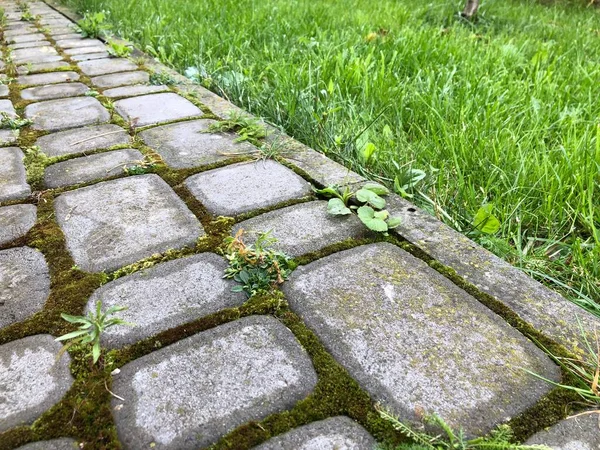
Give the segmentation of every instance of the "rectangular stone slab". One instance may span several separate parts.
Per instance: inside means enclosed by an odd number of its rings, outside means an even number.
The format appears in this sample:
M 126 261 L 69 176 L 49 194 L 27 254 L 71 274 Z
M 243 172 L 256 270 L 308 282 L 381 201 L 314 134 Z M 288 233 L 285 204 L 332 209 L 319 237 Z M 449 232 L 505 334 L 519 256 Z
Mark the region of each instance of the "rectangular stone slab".
M 151 85 L 135 85 L 133 86 L 127 86 L 116 88 L 108 89 L 103 91 L 103 95 L 109 98 L 115 98 L 130 97 L 149 94 L 153 93 L 166 92 L 170 91 L 169 87 L 163 85 L 159 86 Z
M 195 335 L 138 359 L 124 366 L 113 381 L 113 391 L 127 400 L 123 402 L 115 398 L 112 406 L 119 439 L 128 450 L 148 449 L 152 444 L 162 450 L 205 448 L 236 427 L 252 420 L 260 420 L 271 414 L 289 409 L 311 392 L 316 384 L 317 377 L 309 357 L 290 331 L 276 319 L 268 316 L 254 316 L 235 321 Z
M 56 131 L 88 125 L 104 123 L 110 121 L 110 114 L 96 98 L 88 97 L 79 97 L 77 98 L 72 98 L 44 101 L 26 106 L 24 115 L 33 121 L 32 127 L 37 130 Z
M 164 122 L 182 119 L 190 117 L 202 115 L 202 111 L 188 100 L 174 93 L 162 93 L 142 96 L 115 101 L 115 109 L 126 121 L 134 121 L 138 127 Z M 93 84 L 97 83 L 92 79 Z
M 98 59 L 89 61 L 85 61 L 78 63 L 79 69 L 85 74 L 89 76 L 97 76 L 112 73 L 134 71 L 138 69 L 138 66 L 129 60 L 122 58 L 108 58 L 106 59 Z
M 110 271 L 165 251 L 194 245 L 197 239 L 205 233 L 197 219 L 169 186 L 157 175 L 152 174 L 131 177 L 105 182 L 61 194 L 55 201 L 56 218 L 65 235 L 68 249 L 77 265 L 82 269 L 89 272 Z
M 72 48 L 66 49 L 65 48 L 64 53 L 71 56 L 78 55 L 82 55 L 102 52 L 106 50 L 107 49 L 103 46 L 92 46 L 88 47 Z
M 0 129 L 0 146 L 13 145 L 16 143 L 19 136 L 19 130 L 5 129 Z
M 62 83 L 28 88 L 21 91 L 21 97 L 25 100 L 29 100 L 36 101 L 70 97 L 79 96 L 83 95 L 89 91 L 89 87 L 81 83 L 76 82 L 72 83 Z
M 113 146 L 130 144 L 131 139 L 125 130 L 118 126 L 113 124 L 102 125 L 85 127 L 54 133 L 40 137 L 35 144 L 40 147 L 42 152 L 51 157 L 75 154 L 85 154 L 86 152 L 103 149 L 107 149 Z
M 64 69 L 71 68 L 70 62 L 62 61 L 56 61 L 52 62 L 42 63 L 22 65 L 17 67 L 17 71 L 19 75 L 24 75 L 31 74 L 52 69 Z
M 141 165 L 144 161 L 144 157 L 138 150 L 132 149 L 122 149 L 72 159 L 54 164 L 49 166 L 45 169 L 44 180 L 44 185 L 48 188 L 56 188 L 63 187 L 100 180 L 119 175 L 125 174 L 125 169 Z
M 79 80 L 79 75 L 75 72 L 58 72 L 44 73 L 31 75 L 27 75 L 19 76 L 17 80 L 18 84 L 28 86 L 42 85 L 60 83 L 75 81 Z
M 35 224 L 37 215 L 37 210 L 34 205 L 26 204 L 19 204 L 5 207 L 0 207 L 0 246 L 10 242 L 25 235 L 33 226 Z
M 100 40 L 96 39 L 87 39 L 80 36 L 73 38 L 62 38 L 56 40 L 56 45 L 61 48 L 65 49 L 67 48 L 71 48 L 95 46 L 101 46 L 104 44 Z
M 28 196 L 31 192 L 30 186 L 26 183 L 26 174 L 23 162 L 24 155 L 20 149 L 15 147 L 10 147 L 6 148 L 0 148 L 0 202 L 10 200 L 22 199 Z
M 110 56 L 107 51 L 97 51 L 93 53 L 84 54 L 80 55 L 73 55 L 70 59 L 74 61 L 84 61 L 96 59 L 101 59 L 106 58 Z
M 297 269 L 282 287 L 292 309 L 300 315 L 333 355 L 374 399 L 399 417 L 401 421 L 419 421 L 416 411 L 421 409 L 426 413 L 436 413 L 455 429 L 461 428 L 469 435 L 483 435 L 508 418 L 515 417 L 533 405 L 552 389 L 551 385 L 525 372 L 524 368 L 556 382 L 560 379 L 560 370 L 539 348 L 480 303 L 424 263 L 392 244 L 378 243 L 343 251 Z
M 109 88 L 130 85 L 149 83 L 149 74 L 144 71 L 135 71 L 133 72 L 118 73 L 98 76 L 91 79 L 91 82 L 95 85 L 101 88 Z

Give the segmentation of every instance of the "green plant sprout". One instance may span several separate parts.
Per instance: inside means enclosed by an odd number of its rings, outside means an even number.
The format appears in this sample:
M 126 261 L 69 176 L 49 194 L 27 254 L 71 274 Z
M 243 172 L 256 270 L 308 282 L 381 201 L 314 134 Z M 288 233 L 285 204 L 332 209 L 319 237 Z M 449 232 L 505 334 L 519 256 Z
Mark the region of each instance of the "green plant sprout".
M 92 356 L 93 364 L 96 364 L 100 356 L 101 351 L 100 342 L 100 337 L 105 330 L 113 326 L 120 325 L 125 325 L 132 326 L 133 324 L 124 321 L 118 318 L 110 318 L 108 317 L 127 309 L 126 307 L 116 306 L 111 307 L 102 314 L 102 301 L 96 303 L 96 312 L 90 311 L 88 316 L 75 316 L 62 313 L 61 317 L 69 323 L 80 324 L 78 330 L 66 334 L 55 339 L 57 341 L 64 341 L 71 340 L 61 348 L 61 354 L 74 344 L 92 344 Z
M 22 118 L 17 115 L 11 115 L 6 112 L 0 112 L 0 128 L 5 129 L 5 128 L 16 130 L 32 124 L 34 122 L 31 120 L 26 118 Z
M 27 10 L 22 13 L 20 21 L 27 21 L 32 22 L 36 20 L 36 16 L 35 16 L 28 10 Z
M 395 450 L 552 450 L 544 445 L 525 445 L 512 443 L 513 435 L 512 431 L 508 425 L 501 425 L 488 436 L 471 439 L 467 439 L 461 430 L 456 432 L 440 417 L 435 414 L 423 416 L 423 421 L 427 424 L 441 429 L 445 435 L 433 436 L 423 432 L 414 430 L 390 413 L 384 410 L 379 404 L 375 406 L 382 418 L 390 422 L 395 429 L 413 440 L 416 444 L 405 444 L 398 446 Z
M 153 85 L 164 85 L 168 86 L 176 84 L 176 80 L 169 73 L 165 71 L 159 72 L 152 72 L 149 77 L 149 83 Z
M 386 187 L 375 183 L 365 183 L 358 191 L 353 191 L 347 186 L 343 189 L 337 186 L 329 186 L 323 189 L 314 189 L 316 193 L 324 196 L 330 198 L 327 209 L 328 213 L 334 215 L 349 215 L 356 211 L 357 216 L 366 227 L 373 231 L 380 232 L 386 234 L 391 229 L 395 228 L 400 225 L 402 219 L 395 217 L 391 217 L 388 211 L 384 209 L 387 204 L 383 196 L 388 195 L 389 191 Z
M 207 132 L 235 132 L 240 136 L 233 142 L 240 142 L 247 141 L 261 148 L 261 142 L 268 134 L 265 126 L 260 123 L 258 119 L 239 112 L 234 112 L 230 114 L 229 119 L 219 121 L 210 125 Z
M 251 245 L 245 244 L 243 240 L 244 229 L 240 229 L 234 237 L 228 237 L 225 242 L 227 244 L 226 251 L 226 257 L 229 262 L 229 266 L 225 271 L 224 278 L 232 279 L 241 284 L 232 288 L 232 292 L 245 292 L 248 297 L 264 292 L 268 292 L 285 281 L 288 277 L 292 270 L 289 257 L 283 253 L 269 248 L 277 241 L 268 233 L 259 233 L 255 243 Z
M 127 44 L 118 42 L 119 41 L 108 40 L 108 46 L 107 51 L 111 57 L 127 57 L 131 54 L 132 50 Z
M 86 12 L 83 18 L 77 24 L 79 27 L 79 31 L 83 37 L 97 38 L 101 36 L 103 33 L 109 29 L 109 25 L 105 23 L 106 19 L 106 14 L 103 10 L 99 12 L 95 13 Z

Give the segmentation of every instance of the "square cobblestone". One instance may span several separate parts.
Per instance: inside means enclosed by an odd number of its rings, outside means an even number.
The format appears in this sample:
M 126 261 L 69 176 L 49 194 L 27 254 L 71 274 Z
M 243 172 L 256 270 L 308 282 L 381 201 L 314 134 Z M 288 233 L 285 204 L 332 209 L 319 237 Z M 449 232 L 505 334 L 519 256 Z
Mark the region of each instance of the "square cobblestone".
M 115 102 L 115 109 L 125 120 L 134 122 L 139 127 L 164 122 L 202 115 L 202 111 L 188 100 L 174 93 L 164 93 L 162 94 L 155 94 L 125 99 Z
M 81 97 L 79 98 L 73 98 L 45 101 L 28 105 L 25 109 L 25 117 L 33 120 L 33 128 L 39 130 L 55 131 L 83 126 L 108 122 L 110 118 L 110 114 L 101 104 L 97 99 L 90 97 Z

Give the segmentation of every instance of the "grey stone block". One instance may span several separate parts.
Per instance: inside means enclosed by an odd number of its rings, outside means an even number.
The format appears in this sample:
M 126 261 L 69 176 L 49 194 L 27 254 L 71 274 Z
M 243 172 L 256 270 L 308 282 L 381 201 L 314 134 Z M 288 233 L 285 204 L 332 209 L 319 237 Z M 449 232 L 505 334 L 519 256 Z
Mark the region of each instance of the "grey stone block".
M 53 440 L 34 442 L 18 448 L 17 450 L 75 450 L 80 448 L 78 442 L 70 438 L 61 438 Z
M 36 335 L 8 343 L 0 346 L 0 384 L 2 395 L 2 404 L 0 404 L 0 433 L 17 426 L 30 424 L 44 412 L 59 401 L 72 385 L 73 379 L 69 370 L 70 358 L 68 353 L 64 353 L 61 358 L 57 360 L 57 355 L 62 346 L 49 335 Z
M 600 449 L 600 431 L 598 423 L 599 416 L 597 412 L 590 414 L 564 420 L 546 430 L 539 432 L 529 439 L 525 444 L 532 445 L 545 445 L 549 447 L 553 450 L 596 450 Z
M 5 37 L 9 43 L 19 43 L 35 41 L 41 41 L 46 39 L 45 35 L 41 33 L 32 33 L 22 34 L 29 31 L 36 30 L 31 27 L 25 27 L 16 32 L 16 30 L 14 34 L 11 33 L 8 37 L 5 31 Z
M 3 245 L 23 236 L 32 228 L 36 221 L 37 215 L 37 210 L 34 205 L 26 204 L 22 204 L 18 205 L 6 206 L 0 208 L 0 245 Z
M 21 91 L 21 97 L 25 100 L 46 100 L 71 97 L 84 95 L 89 89 L 89 87 L 81 83 L 75 82 L 73 83 L 65 83 L 34 87 L 25 89 Z
M 94 46 L 74 48 L 64 49 L 64 53 L 70 56 L 76 56 L 88 54 L 100 53 L 106 51 L 106 47 L 102 45 L 103 46 Z
M 52 69 L 65 69 L 71 67 L 69 63 L 65 61 L 57 61 L 53 62 L 42 63 L 22 65 L 17 67 L 17 71 L 19 75 L 25 75 Z
M 36 143 L 40 148 L 42 152 L 51 157 L 83 153 L 96 150 L 109 148 L 116 145 L 125 145 L 130 144 L 130 138 L 126 131 L 117 125 L 109 124 L 104 125 L 92 126 L 59 132 L 40 137 Z
M 10 100 L 4 99 L 5 100 L 0 100 L 0 112 L 5 113 L 10 117 L 15 118 L 16 116 L 16 112 L 12 103 Z
M 79 80 L 79 75 L 75 72 L 57 72 L 45 73 L 30 75 L 25 75 L 19 76 L 17 80 L 18 84 L 29 86 L 44 85 L 51 84 L 62 83 Z
M 95 76 L 121 72 L 134 71 L 138 69 L 137 65 L 127 59 L 121 58 L 109 58 L 105 59 L 99 59 L 77 63 L 80 69 L 85 74 L 89 76 Z
M 235 143 L 236 135 L 229 133 L 208 133 L 208 127 L 216 121 L 203 119 L 195 121 L 189 121 L 157 127 L 141 132 L 140 136 L 145 143 L 159 153 L 168 165 L 174 168 L 191 168 L 226 160 L 243 153 L 257 152 L 257 148 L 246 142 Z M 227 153 L 233 154 L 228 157 Z
M 92 78 L 91 80 L 93 84 L 101 88 L 110 88 L 128 85 L 142 84 L 149 82 L 149 74 L 144 71 L 136 71 L 132 72 L 119 73 L 104 75 Z
M 539 348 L 480 303 L 423 262 L 392 244 L 380 243 L 359 247 L 332 255 L 297 269 L 282 287 L 291 307 L 317 335 L 332 354 L 373 398 L 394 413 L 403 421 L 418 421 L 416 411 L 422 408 L 425 413 L 436 413 L 455 429 L 461 428 L 469 435 L 484 435 L 499 424 L 525 411 L 551 390 L 551 385 L 527 373 L 525 369 L 554 381 L 560 380 L 560 370 Z
M 36 47 L 40 47 L 49 46 L 52 44 L 48 41 L 44 40 L 40 41 L 33 41 L 14 44 L 9 45 L 9 48 L 12 50 L 22 49 Z
M 120 312 L 118 316 L 129 322 L 134 323 L 134 327 L 123 326 L 108 329 L 102 336 L 103 345 L 110 347 L 120 347 L 154 335 L 226 308 L 238 306 L 245 302 L 246 298 L 244 294 L 231 292 L 232 287 L 237 283 L 222 278 L 227 265 L 224 259 L 214 254 L 205 253 L 163 263 L 146 270 L 118 279 L 103 286 L 90 297 L 87 308 L 93 310 L 97 301 L 101 299 L 104 309 L 115 305 L 129 307 L 126 311 Z
M 103 95 L 107 97 L 112 98 L 131 97 L 136 96 L 169 91 L 169 87 L 161 85 L 162 86 L 150 85 L 135 85 L 133 86 L 127 86 L 118 88 L 108 89 L 103 91 Z
M 9 87 L 6 85 L 0 85 L 0 97 L 4 98 L 8 97 L 10 90 L 9 92 Z
M 95 46 L 101 46 L 105 45 L 100 40 L 96 39 L 89 39 L 83 38 L 78 35 L 74 35 L 77 37 L 62 38 L 56 40 L 56 45 L 64 49 L 71 48 L 77 48 Z
M 198 334 L 147 355 L 124 366 L 114 380 L 113 389 L 116 394 L 126 398 L 124 402 L 114 399 L 113 412 L 119 438 L 127 449 L 146 449 L 152 442 L 157 450 L 206 447 L 234 428 L 251 420 L 260 420 L 273 413 L 286 410 L 311 393 L 318 379 L 308 356 L 289 330 L 274 318 L 267 316 L 255 316 L 238 320 Z
M 161 93 L 119 100 L 115 102 L 115 110 L 126 120 L 136 121 L 138 127 L 164 122 L 182 119 L 190 117 L 202 115 L 202 111 L 188 100 L 174 93 Z
M 13 59 L 13 63 L 17 65 L 36 64 L 41 63 L 45 63 L 63 61 L 63 58 L 59 55 L 37 55 L 39 56 L 34 56 L 26 58 Z
M 310 184 L 284 166 L 272 160 L 248 163 L 242 163 L 204 172 L 190 177 L 185 181 L 185 185 L 191 192 L 207 209 L 213 216 L 234 216 L 262 208 L 272 207 L 290 200 L 306 197 L 311 194 Z
M 97 99 L 90 97 L 81 97 L 77 98 L 71 98 L 45 101 L 28 105 L 25 109 L 25 117 L 33 120 L 33 128 L 39 130 L 56 131 L 88 125 L 105 123 L 110 120 L 110 114 Z
M 25 319 L 42 309 L 48 297 L 50 290 L 50 281 L 48 268 L 44 256 L 37 250 L 27 247 L 19 247 L 0 251 L 0 328 Z
M 26 181 L 26 177 L 25 168 L 23 164 L 24 155 L 20 149 L 15 147 L 9 147 L 7 148 L 0 148 L 0 202 L 10 200 L 22 199 L 28 196 L 32 192 Z
M 55 201 L 55 209 L 58 222 L 65 235 L 68 248 L 78 266 L 87 271 L 93 272 L 114 270 L 160 252 L 195 244 L 196 240 L 204 234 L 204 230 L 196 218 L 163 180 L 156 175 L 151 174 L 120 179 L 101 183 L 61 194 Z
M 54 56 L 58 55 L 58 53 L 54 47 L 50 46 L 42 46 L 40 47 L 33 47 L 29 48 L 17 49 L 12 51 L 12 55 L 13 61 L 26 60 L 33 58 L 41 57 Z
M 293 257 L 297 257 L 309 253 L 318 251 L 328 246 L 351 238 L 358 239 L 374 236 L 355 215 L 341 216 L 333 216 L 327 212 L 327 201 L 314 201 L 291 206 L 266 213 L 236 224 L 233 229 L 233 235 L 240 229 L 244 229 L 247 234 L 244 239 L 248 243 L 253 243 L 260 232 L 270 232 L 271 236 L 278 240 L 273 247 Z
M 101 59 L 106 58 L 110 56 L 107 51 L 99 51 L 97 48 L 95 53 L 91 53 L 79 55 L 74 55 L 70 57 L 74 61 L 85 61 L 97 59 Z
M 0 146 L 13 145 L 16 143 L 19 136 L 19 130 L 5 129 L 0 129 Z
M 557 293 L 547 288 L 524 273 L 436 219 L 398 196 L 391 195 L 387 197 L 389 214 L 402 218 L 400 226 L 393 231 L 430 255 L 441 263 L 455 270 L 459 276 L 496 300 L 504 304 L 536 329 L 563 345 L 570 351 L 581 354 L 585 348 L 579 322 L 587 332 L 590 339 L 594 340 L 594 329 L 600 327 L 600 319 L 567 300 Z
M 51 165 L 46 168 L 44 176 L 44 183 L 47 188 L 56 188 L 74 185 L 108 178 L 114 176 L 124 174 L 125 169 L 141 164 L 144 160 L 144 156 L 137 150 L 133 149 L 122 149 L 68 160 Z
M 343 450 L 375 450 L 376 442 L 370 434 L 361 426 L 349 418 L 344 416 L 337 416 L 303 426 L 271 439 L 265 443 L 254 448 L 256 450 L 330 450 L 334 449 Z

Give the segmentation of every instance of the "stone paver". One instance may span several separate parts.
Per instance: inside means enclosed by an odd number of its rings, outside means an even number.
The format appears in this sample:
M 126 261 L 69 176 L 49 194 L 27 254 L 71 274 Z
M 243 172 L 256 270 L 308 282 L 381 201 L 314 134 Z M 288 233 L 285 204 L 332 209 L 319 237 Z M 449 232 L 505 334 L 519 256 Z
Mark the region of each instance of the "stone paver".
M 62 83 L 79 80 L 79 75 L 75 72 L 66 71 L 68 72 L 55 72 L 38 74 L 30 75 L 23 75 L 18 77 L 17 82 L 22 85 L 29 86 L 43 85 L 50 84 Z
M 107 149 L 113 146 L 130 144 L 130 138 L 126 131 L 117 125 L 109 124 L 103 125 L 84 127 L 55 133 L 40 137 L 35 144 L 40 147 L 42 152 L 51 157 L 83 153 L 101 149 Z
M 88 61 L 78 63 L 78 66 L 83 73 L 89 76 L 95 76 L 121 72 L 134 71 L 138 69 L 138 66 L 129 60 L 121 58 L 110 58 L 106 59 L 99 59 Z
M 116 327 L 108 329 L 102 336 L 103 344 L 109 347 L 118 347 L 135 342 L 226 308 L 239 306 L 247 299 L 244 294 L 231 292 L 234 282 L 222 278 L 227 264 L 225 259 L 214 254 L 204 253 L 185 258 L 162 263 L 147 270 L 124 277 L 104 285 L 91 296 L 87 306 L 88 310 L 93 309 L 98 299 L 102 301 L 103 307 L 107 308 L 115 305 L 129 307 L 118 316 L 129 322 L 134 323 L 135 327 Z
M 245 153 L 257 152 L 257 148 L 246 142 L 235 143 L 236 135 L 228 133 L 207 133 L 209 126 L 216 121 L 202 119 L 204 120 L 190 121 L 162 126 L 143 131 L 140 135 L 143 141 L 158 152 L 168 165 L 176 169 L 189 168 L 212 164 Z
M 25 89 L 21 91 L 21 97 L 25 100 L 31 100 L 35 101 L 71 97 L 84 95 L 89 89 L 89 87 L 81 83 L 76 82 L 72 83 L 65 83 L 34 87 Z
M 185 181 L 185 185 L 213 216 L 234 216 L 262 208 L 272 207 L 290 200 L 306 197 L 311 194 L 310 184 L 284 166 L 271 160 L 248 163 L 242 163 L 208 171 L 192 176 Z
M 36 40 L 44 40 L 46 36 L 40 36 L 36 28 L 31 26 L 28 26 L 20 28 L 5 30 L 4 33 L 4 37 L 5 41 L 9 44 L 12 42 L 18 43 L 13 40 L 15 37 L 19 37 L 27 35 L 35 35 L 36 37 L 40 37 L 40 39 L 25 40 L 17 39 L 23 42 L 28 42 Z
M 16 143 L 19 136 L 19 132 L 18 130 L 6 129 L 0 129 L 0 146 L 12 145 Z
M 24 58 L 14 59 L 13 62 L 17 65 L 44 63 L 63 61 L 63 58 L 59 55 L 45 55 L 41 54 L 37 56 L 28 57 Z
M 30 424 L 44 412 L 59 401 L 74 382 L 69 370 L 70 358 L 68 353 L 64 353 L 61 358 L 57 360 L 57 355 L 62 346 L 49 335 L 36 335 L 8 343 L 0 346 L 0 392 L 2 392 L 2 401 L 0 405 L 0 433 L 16 426 Z
M 90 53 L 78 55 L 74 55 L 70 57 L 74 61 L 85 61 L 97 59 L 101 59 L 108 58 L 110 55 L 105 51 L 100 51 L 99 51 L 98 47 L 94 53 Z
M 45 101 L 28 105 L 25 109 L 25 117 L 33 120 L 33 128 L 39 130 L 56 131 L 88 125 L 104 123 L 110 120 L 110 114 L 96 98 L 88 97 L 80 97 Z
M 40 33 L 22 34 L 16 34 L 16 33 L 5 37 L 9 43 L 19 43 L 35 41 L 41 41 L 46 39 L 45 35 Z M 28 27 L 27 30 L 32 29 Z
M 127 86 L 116 88 L 108 89 L 103 91 L 103 95 L 110 98 L 131 97 L 141 95 L 145 95 L 154 93 L 165 92 L 169 92 L 169 87 L 161 85 L 160 86 L 152 85 L 134 85 L 132 86 Z
M 106 50 L 104 46 L 90 46 L 88 47 L 81 47 L 65 49 L 64 53 L 71 56 L 90 54 L 102 52 Z
M 67 246 L 77 265 L 84 270 L 92 272 L 115 269 L 161 252 L 194 244 L 198 237 L 204 234 L 204 230 L 196 218 L 165 182 L 156 175 L 143 175 L 104 182 L 62 194 L 55 200 L 55 207 L 57 220 L 66 237 Z
M 40 41 L 36 41 L 24 42 L 16 44 L 12 44 L 8 46 L 12 50 L 28 48 L 35 47 L 49 46 L 52 44 L 48 41 L 44 40 Z
M 482 435 L 509 417 L 514 417 L 531 406 L 551 389 L 550 385 L 526 373 L 523 368 L 555 381 L 560 379 L 560 371 L 542 351 L 485 307 L 424 263 L 392 244 L 378 243 L 341 252 L 297 269 L 282 288 L 291 306 L 315 332 L 330 352 L 374 399 L 406 421 L 418 420 L 415 411 L 419 409 L 440 415 L 454 428 L 462 428 L 470 435 Z
M 91 80 L 93 84 L 101 88 L 112 88 L 122 86 L 149 83 L 149 76 L 148 72 L 142 71 L 135 71 L 133 72 L 118 73 L 99 76 L 92 78 Z
M 44 176 L 44 183 L 47 188 L 56 188 L 80 184 L 124 174 L 126 168 L 130 168 L 140 164 L 144 161 L 144 157 L 138 150 L 132 149 L 123 149 L 72 159 L 54 164 L 46 168 Z
M 563 420 L 556 425 L 536 434 L 527 441 L 526 444 L 533 445 L 545 445 L 549 447 L 553 450 L 596 450 L 600 449 L 600 427 L 599 423 L 600 414 L 596 413 L 581 416 Z
M 78 442 L 70 438 L 60 438 L 55 440 L 34 442 L 18 448 L 17 450 L 75 450 L 80 448 Z
M 23 75 L 32 74 L 36 72 L 44 71 L 52 69 L 65 69 L 71 67 L 69 63 L 65 61 L 54 61 L 56 62 L 39 63 L 35 64 L 31 64 L 18 66 L 17 71 L 19 75 Z
M 17 62 L 20 61 L 30 61 L 34 62 L 35 59 L 40 57 L 55 56 L 59 54 L 54 47 L 50 46 L 42 46 L 40 47 L 33 47 L 21 49 L 13 50 L 12 55 L 13 61 Z
M 15 147 L 8 147 L 6 148 L 0 148 L 0 202 L 10 200 L 22 199 L 28 196 L 31 192 L 30 186 L 26 183 L 26 177 L 25 168 L 23 164 L 24 155 L 20 149 Z
M 27 247 L 20 247 L 0 251 L 0 328 L 25 319 L 42 309 L 49 294 L 50 285 L 49 272 L 44 256 L 37 250 Z
M 85 47 L 94 46 L 101 46 L 104 44 L 100 40 L 96 39 L 85 39 L 80 36 L 76 36 L 78 37 L 62 38 L 56 40 L 56 45 L 64 49 L 69 48 Z
M 202 115 L 202 111 L 188 100 L 174 93 L 161 93 L 119 100 L 115 102 L 115 110 L 126 120 L 135 121 L 138 127 L 164 122 L 182 119 L 190 117 Z
M 0 245 L 3 245 L 23 236 L 32 228 L 36 221 L 37 214 L 37 210 L 34 205 L 26 204 L 22 204 L 18 205 L 0 207 Z
M 265 443 L 254 448 L 254 450 L 331 450 L 335 449 L 342 450 L 372 450 L 376 448 L 376 442 L 363 427 L 349 418 L 344 416 L 338 416 L 309 424 L 298 428 L 282 435 L 271 439 Z
M 273 247 L 291 256 L 296 257 L 321 250 L 330 245 L 350 239 L 359 239 L 373 236 L 356 216 L 334 216 L 327 213 L 327 201 L 314 201 L 291 206 L 266 213 L 239 223 L 232 228 L 234 234 L 240 229 L 244 229 L 246 233 L 244 239 L 248 243 L 253 243 L 260 232 L 270 232 L 271 236 L 277 239 Z
M 115 399 L 113 412 L 120 440 L 127 449 L 146 449 L 152 443 L 159 449 L 173 449 L 206 447 L 234 428 L 250 420 L 260 420 L 273 413 L 291 408 L 313 390 L 317 378 L 309 358 L 290 331 L 274 318 L 266 316 L 256 316 L 238 320 L 198 334 L 152 353 L 124 366 L 113 381 L 113 392 L 126 398 L 124 402 Z
M 0 97 L 4 98 L 8 97 L 10 90 L 9 92 L 9 87 L 6 85 L 0 85 Z
M 0 113 L 5 113 L 10 117 L 15 118 L 16 116 L 16 112 L 12 103 L 10 100 L 4 99 L 5 100 L 0 100 Z

